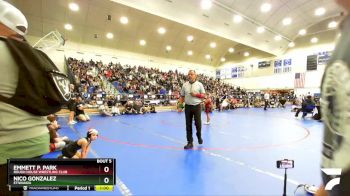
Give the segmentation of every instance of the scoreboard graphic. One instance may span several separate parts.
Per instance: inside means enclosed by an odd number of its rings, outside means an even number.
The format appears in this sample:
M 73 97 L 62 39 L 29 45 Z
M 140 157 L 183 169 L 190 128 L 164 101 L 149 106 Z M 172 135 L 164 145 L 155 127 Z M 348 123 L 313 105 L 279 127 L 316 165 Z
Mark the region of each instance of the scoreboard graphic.
M 116 170 L 115 172 L 116 162 L 114 158 L 99 158 L 97 159 L 8 159 L 8 185 L 10 191 L 26 191 L 55 190 L 60 191 L 64 190 L 73 191 L 113 191 L 115 183 Z

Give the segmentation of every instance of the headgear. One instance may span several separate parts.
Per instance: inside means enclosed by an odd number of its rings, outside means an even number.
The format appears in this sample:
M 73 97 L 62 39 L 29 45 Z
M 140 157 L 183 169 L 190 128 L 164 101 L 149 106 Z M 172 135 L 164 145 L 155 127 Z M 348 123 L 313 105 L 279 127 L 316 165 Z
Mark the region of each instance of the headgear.
M 87 134 L 87 138 L 90 138 L 92 134 L 98 135 L 100 133 L 95 129 L 92 128 L 88 130 Z

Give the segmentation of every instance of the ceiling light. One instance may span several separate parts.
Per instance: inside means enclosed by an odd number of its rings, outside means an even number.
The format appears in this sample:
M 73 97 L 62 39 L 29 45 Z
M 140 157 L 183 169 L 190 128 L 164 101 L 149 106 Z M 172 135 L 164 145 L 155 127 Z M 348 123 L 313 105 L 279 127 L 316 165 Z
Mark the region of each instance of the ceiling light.
M 305 29 L 301 29 L 300 31 L 299 29 L 299 33 L 298 31 L 299 35 L 303 35 L 302 36 L 306 34 L 307 31 Z
M 72 28 L 73 28 L 71 24 L 65 24 L 64 27 L 66 30 L 72 30 Z
M 263 33 L 265 30 L 265 28 L 261 26 L 262 27 L 258 27 L 257 30 L 258 33 Z
M 314 37 L 309 41 L 312 43 L 317 43 L 318 42 L 318 38 Z
M 265 13 L 271 10 L 271 4 L 269 3 L 263 3 L 260 8 L 261 12 Z
M 211 57 L 208 53 L 206 56 L 205 54 L 205 58 L 209 60 Z
M 211 42 L 210 45 L 211 48 L 215 48 L 216 47 L 216 43 L 215 42 Z
M 326 10 L 325 8 L 322 7 L 315 9 L 315 13 L 314 11 L 315 16 L 321 16 L 325 14 Z
M 207 10 L 211 8 L 212 6 L 212 1 L 210 0 L 202 0 L 201 3 L 201 8 L 205 10 Z
M 190 49 L 187 53 L 187 55 L 192 56 L 193 54 L 193 53 Z
M 163 27 L 159 27 L 161 28 L 158 28 L 158 33 L 160 34 L 164 34 L 166 31 L 167 30 Z
M 69 3 L 69 6 L 70 10 L 75 11 L 79 11 L 79 7 L 78 4 L 71 2 L 73 3 Z
M 231 53 L 235 52 L 234 51 L 234 48 L 230 48 L 227 50 Z
M 111 33 L 107 33 L 106 36 L 108 39 L 111 39 L 115 36 Z
M 292 19 L 289 17 L 285 18 L 284 18 L 282 22 L 284 26 L 285 25 L 286 27 L 286 25 L 290 25 L 292 23 Z
M 333 28 L 337 27 L 337 23 L 338 24 L 336 21 L 332 21 L 328 24 L 328 28 Z
M 244 56 L 246 57 L 250 55 L 250 53 L 248 52 L 244 52 Z
M 139 44 L 142 46 L 146 45 L 146 41 L 145 40 L 141 40 L 140 39 Z
M 295 44 L 294 42 L 290 42 L 288 45 L 288 47 L 292 48 L 293 46 L 294 48 Z
M 225 62 L 227 60 L 223 57 L 219 60 L 221 60 L 221 62 Z
M 233 20 L 235 23 L 240 23 L 242 20 L 243 19 L 242 16 L 238 15 L 234 15 Z
M 190 36 L 187 36 L 187 40 L 188 42 L 192 42 L 194 38 L 192 35 L 188 35 Z
M 273 38 L 277 41 L 279 41 L 283 38 L 279 35 L 277 35 Z
M 173 48 L 169 45 L 166 46 L 166 51 L 171 51 L 172 49 Z
M 120 22 L 123 24 L 127 24 L 128 22 L 128 18 L 124 16 L 120 17 Z

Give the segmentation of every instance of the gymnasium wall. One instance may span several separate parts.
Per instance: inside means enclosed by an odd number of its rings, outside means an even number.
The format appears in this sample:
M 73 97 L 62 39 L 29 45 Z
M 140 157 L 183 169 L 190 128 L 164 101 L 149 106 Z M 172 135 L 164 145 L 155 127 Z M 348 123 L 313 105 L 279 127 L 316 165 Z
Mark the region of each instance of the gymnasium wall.
M 306 71 L 307 56 L 321 52 L 328 51 L 332 51 L 334 48 L 334 43 L 330 43 L 328 44 L 320 45 L 304 48 L 295 49 L 287 52 L 285 55 L 279 57 L 275 57 L 267 59 L 251 59 L 244 62 L 238 63 L 227 62 L 221 66 L 216 69 L 224 69 L 229 70 L 233 67 L 243 67 L 245 71 L 243 77 L 227 79 L 223 79 L 225 82 L 248 89 L 260 89 L 258 90 L 267 89 L 294 89 L 294 85 L 295 73 L 305 73 L 305 89 L 313 89 L 312 91 L 320 91 L 315 89 L 319 89 L 323 74 L 324 73 L 325 65 L 318 65 L 317 70 L 313 71 Z M 291 72 L 283 73 L 274 73 L 274 64 L 273 62 L 277 59 L 281 60 L 286 59 L 291 59 Z M 263 68 L 258 68 L 258 61 L 271 61 L 271 66 Z

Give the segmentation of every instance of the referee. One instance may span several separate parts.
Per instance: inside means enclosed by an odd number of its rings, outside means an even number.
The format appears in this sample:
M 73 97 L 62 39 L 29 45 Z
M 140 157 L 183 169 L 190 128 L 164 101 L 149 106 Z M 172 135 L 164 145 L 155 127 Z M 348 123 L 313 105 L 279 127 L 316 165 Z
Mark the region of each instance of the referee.
M 181 105 L 184 101 L 185 103 L 185 109 L 186 125 L 187 145 L 184 146 L 184 149 L 191 149 L 193 148 L 192 125 L 192 120 L 194 116 L 194 118 L 195 124 L 197 132 L 196 134 L 198 139 L 198 143 L 201 144 L 203 143 L 203 140 L 201 136 L 201 103 L 203 98 L 204 100 L 205 96 L 205 91 L 202 83 L 197 81 L 197 76 L 195 71 L 191 69 L 188 73 L 188 80 L 190 81 L 185 82 L 181 90 L 181 96 L 179 102 Z

